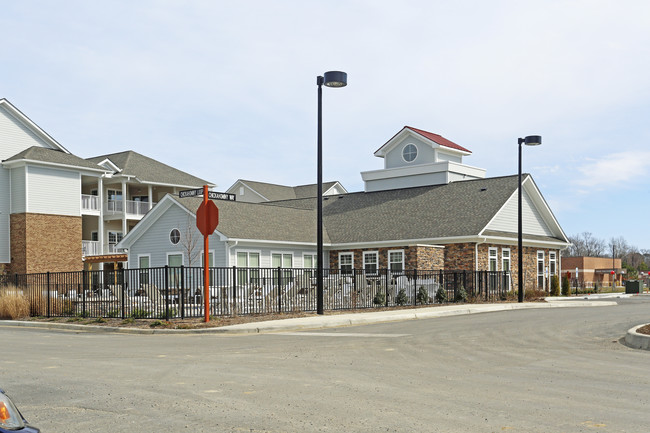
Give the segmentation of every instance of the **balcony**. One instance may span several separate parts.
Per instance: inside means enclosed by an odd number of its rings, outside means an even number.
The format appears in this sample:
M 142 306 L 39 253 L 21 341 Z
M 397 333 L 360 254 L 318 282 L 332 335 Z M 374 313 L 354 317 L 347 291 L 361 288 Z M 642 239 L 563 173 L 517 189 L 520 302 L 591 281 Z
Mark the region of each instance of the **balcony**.
M 104 216 L 116 216 L 121 217 L 125 212 L 128 219 L 140 219 L 157 203 L 151 203 L 140 201 L 135 201 L 129 200 L 125 201 L 119 200 L 109 200 L 105 202 L 104 211 Z M 126 206 L 126 213 L 125 211 Z
M 100 206 L 99 197 L 94 195 L 82 194 L 81 199 L 81 206 L 82 214 L 95 215 L 100 215 Z
M 82 257 L 90 256 L 94 256 L 106 254 L 115 254 L 124 252 L 120 249 L 116 248 L 116 244 L 112 243 L 108 244 L 102 249 L 99 241 L 94 241 L 82 240 Z

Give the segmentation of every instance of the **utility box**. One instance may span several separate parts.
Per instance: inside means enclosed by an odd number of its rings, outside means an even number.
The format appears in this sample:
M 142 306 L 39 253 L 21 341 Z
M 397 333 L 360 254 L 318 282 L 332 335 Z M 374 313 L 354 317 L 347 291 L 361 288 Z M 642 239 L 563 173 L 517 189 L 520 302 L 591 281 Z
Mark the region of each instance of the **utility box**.
M 627 294 L 638 293 L 643 293 L 643 284 L 641 281 L 635 280 L 629 280 L 625 282 L 625 293 Z

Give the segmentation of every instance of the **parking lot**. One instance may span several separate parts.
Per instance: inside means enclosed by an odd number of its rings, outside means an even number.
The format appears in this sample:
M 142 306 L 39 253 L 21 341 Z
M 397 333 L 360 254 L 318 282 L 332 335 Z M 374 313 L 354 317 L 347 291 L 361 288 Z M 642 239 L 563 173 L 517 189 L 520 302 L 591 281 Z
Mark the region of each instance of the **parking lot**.
M 619 342 L 629 327 L 650 321 L 647 296 L 619 300 L 619 306 L 512 311 L 330 329 L 318 331 L 233 336 L 213 335 L 124 335 L 47 331 L 1 326 L 0 386 L 10 393 L 27 418 L 45 432 L 107 432 L 201 431 L 210 432 L 385 431 L 402 432 L 425 431 L 473 432 L 480 431 L 548 432 L 581 431 L 637 431 L 650 424 L 647 408 L 650 401 L 648 370 L 650 352 L 629 349 Z

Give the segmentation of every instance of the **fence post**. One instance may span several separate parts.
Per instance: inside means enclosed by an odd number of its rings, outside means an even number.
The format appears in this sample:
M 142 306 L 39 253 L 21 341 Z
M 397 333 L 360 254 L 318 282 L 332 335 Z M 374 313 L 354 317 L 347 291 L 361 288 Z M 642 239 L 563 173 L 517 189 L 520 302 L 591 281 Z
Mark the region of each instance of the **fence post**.
M 236 287 L 237 279 L 236 266 L 231 267 L 233 271 L 232 282 L 232 286 L 233 300 L 232 304 L 231 315 L 235 315 L 234 314 L 236 307 Z
M 416 306 L 417 304 L 417 268 L 415 268 L 414 271 L 413 295 L 414 297 L 413 305 Z
M 82 271 L 82 314 L 85 313 L 86 309 L 86 301 L 87 281 L 87 272 L 84 268 Z
M 48 271 L 46 275 L 47 296 L 47 317 L 50 318 L 51 311 L 50 308 L 50 272 Z
M 121 318 L 125 320 L 125 303 L 126 287 L 125 270 L 123 267 L 121 270 L 121 288 L 119 289 L 122 293 L 121 298 Z
M 389 275 L 389 269 L 386 270 L 385 278 L 386 282 L 385 287 L 385 307 L 388 307 L 388 293 Z
M 185 308 L 185 302 L 184 304 L 185 294 L 185 283 L 184 285 L 185 277 L 185 272 L 184 265 L 181 265 L 180 291 L 178 301 L 178 305 L 181 311 L 181 319 L 184 320 L 185 318 L 184 312 Z
M 282 278 L 281 267 L 277 267 L 278 277 L 278 313 L 282 312 L 281 304 L 282 288 Z
M 169 284 L 169 269 L 170 269 L 169 265 L 165 265 L 164 287 L 165 297 L 165 303 L 164 301 L 166 312 L 165 310 L 165 315 L 167 321 L 168 319 L 168 306 Z

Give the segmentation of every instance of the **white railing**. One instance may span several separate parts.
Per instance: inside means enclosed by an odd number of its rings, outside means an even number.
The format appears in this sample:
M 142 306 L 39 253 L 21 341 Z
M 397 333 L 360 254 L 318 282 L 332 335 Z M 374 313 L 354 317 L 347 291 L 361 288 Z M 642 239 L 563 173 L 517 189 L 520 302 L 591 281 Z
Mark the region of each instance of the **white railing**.
M 83 257 L 88 256 L 100 255 L 101 253 L 100 243 L 97 241 L 90 241 L 82 240 L 82 255 Z
M 100 206 L 99 197 L 94 195 L 82 194 L 81 198 L 82 204 L 82 210 L 91 211 L 100 211 Z
M 110 200 L 105 203 L 105 213 L 110 214 L 116 214 L 124 212 L 124 203 L 126 204 L 126 213 L 130 215 L 134 215 L 141 216 L 145 215 L 155 204 L 146 202 L 128 200 L 124 202 L 119 200 Z

